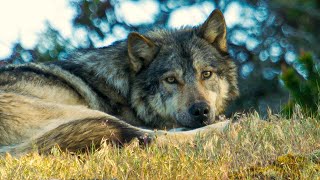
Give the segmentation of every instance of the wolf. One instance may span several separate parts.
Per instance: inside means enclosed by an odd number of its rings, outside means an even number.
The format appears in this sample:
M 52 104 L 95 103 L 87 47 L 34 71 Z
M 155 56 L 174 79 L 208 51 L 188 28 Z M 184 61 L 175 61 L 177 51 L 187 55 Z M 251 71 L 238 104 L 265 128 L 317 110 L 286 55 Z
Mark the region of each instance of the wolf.
M 39 152 L 47 153 L 57 144 L 62 150 L 75 151 L 83 151 L 93 146 L 98 147 L 103 140 L 121 145 L 137 137 L 143 144 L 158 138 L 160 143 L 169 140 L 185 140 L 193 137 L 200 132 L 205 132 L 215 129 L 223 129 L 229 122 L 215 122 L 215 117 L 222 113 L 229 101 L 235 99 L 238 95 L 237 78 L 237 68 L 228 53 L 226 35 L 226 24 L 222 13 L 218 10 L 214 10 L 203 24 L 195 27 L 183 27 L 179 29 L 167 30 L 154 29 L 144 34 L 135 32 L 129 33 L 127 40 L 119 41 L 108 47 L 80 51 L 66 61 L 58 61 L 53 63 L 10 65 L 0 68 L 0 145 L 2 152 L 19 153 L 30 152 L 35 146 Z M 173 132 L 165 131 L 174 128 L 186 128 L 194 130 L 180 132 Z

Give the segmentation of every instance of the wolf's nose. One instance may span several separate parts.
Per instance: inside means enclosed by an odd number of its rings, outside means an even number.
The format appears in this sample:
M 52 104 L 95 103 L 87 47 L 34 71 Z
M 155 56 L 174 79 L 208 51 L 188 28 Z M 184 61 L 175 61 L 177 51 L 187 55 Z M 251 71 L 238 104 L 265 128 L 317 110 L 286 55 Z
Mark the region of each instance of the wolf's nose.
M 196 103 L 191 106 L 189 110 L 190 115 L 198 122 L 202 123 L 208 120 L 210 111 L 210 108 L 208 104 L 204 102 L 198 102 L 200 103 Z

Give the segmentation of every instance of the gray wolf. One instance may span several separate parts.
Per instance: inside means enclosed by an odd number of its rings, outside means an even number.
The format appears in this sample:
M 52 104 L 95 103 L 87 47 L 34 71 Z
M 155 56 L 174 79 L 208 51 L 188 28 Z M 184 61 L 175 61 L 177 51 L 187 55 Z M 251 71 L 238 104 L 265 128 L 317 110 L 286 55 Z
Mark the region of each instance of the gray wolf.
M 62 150 L 76 151 L 84 150 L 93 145 L 98 148 L 102 140 L 121 144 L 137 138 L 144 142 L 153 140 L 156 135 L 163 141 L 170 138 L 181 139 L 192 137 L 198 132 L 220 128 L 228 123 L 215 123 L 215 117 L 223 112 L 228 102 L 238 96 L 236 66 L 228 55 L 226 37 L 226 23 L 220 10 L 214 10 L 202 25 L 195 27 L 185 27 L 173 30 L 152 30 L 143 35 L 136 32 L 130 33 L 127 39 L 115 43 L 109 47 L 82 51 L 77 53 L 67 61 L 39 64 L 8 65 L 0 69 L 0 145 L 2 151 L 15 153 L 31 151 L 32 147 L 37 147 L 40 152 L 48 152 L 53 146 L 59 145 Z M 170 132 L 162 131 L 173 128 L 187 128 L 196 130 L 181 132 Z M 147 129 L 160 129 L 157 132 Z

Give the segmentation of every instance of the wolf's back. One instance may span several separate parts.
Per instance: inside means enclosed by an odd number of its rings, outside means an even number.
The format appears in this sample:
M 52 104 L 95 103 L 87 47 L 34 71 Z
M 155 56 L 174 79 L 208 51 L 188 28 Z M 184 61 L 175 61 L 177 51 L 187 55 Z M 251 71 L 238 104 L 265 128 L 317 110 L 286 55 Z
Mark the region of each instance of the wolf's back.
M 72 91 L 79 95 L 78 101 L 84 101 L 79 104 L 86 104 L 89 108 L 98 110 L 103 109 L 99 99 L 94 91 L 81 79 L 75 75 L 53 64 L 37 64 L 31 63 L 29 64 L 15 65 L 11 65 L 4 67 L 0 68 L 0 90 L 5 91 L 12 91 L 24 94 L 28 94 L 32 96 L 38 97 L 40 95 L 36 93 L 38 89 L 42 91 L 45 86 L 49 85 L 52 90 L 59 94 L 60 98 L 63 98 L 64 94 L 59 92 L 59 90 L 64 89 L 73 95 Z M 38 98 L 46 99 L 51 97 L 45 94 Z M 30 87 L 26 84 L 30 84 L 33 86 Z M 51 99 L 55 101 L 59 99 Z

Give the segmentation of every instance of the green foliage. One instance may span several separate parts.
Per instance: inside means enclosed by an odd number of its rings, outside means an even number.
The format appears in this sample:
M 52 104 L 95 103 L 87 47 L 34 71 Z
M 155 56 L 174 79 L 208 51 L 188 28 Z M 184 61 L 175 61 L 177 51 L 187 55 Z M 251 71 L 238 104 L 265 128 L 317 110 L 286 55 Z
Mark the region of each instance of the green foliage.
M 45 62 L 61 60 L 67 58 L 69 52 L 76 48 L 71 44 L 70 40 L 62 37 L 59 31 L 52 27 L 50 23 L 46 22 L 46 28 L 43 32 L 39 34 L 38 41 L 33 49 L 28 49 L 23 46 L 19 40 L 13 46 L 12 53 L 4 62 L 11 64 L 20 64 L 32 61 L 33 62 Z
M 67 54 L 70 50 L 74 49 L 71 44 L 69 40 L 62 37 L 59 31 L 54 28 L 48 23 L 47 23 L 45 32 L 43 33 L 39 36 L 39 40 L 34 49 L 35 56 L 35 60 L 38 62 L 54 61 L 64 59 Z
M 283 68 L 283 71 L 281 77 L 285 85 L 290 92 L 291 98 L 288 103 L 283 110 L 284 114 L 291 116 L 292 112 L 295 105 L 299 105 L 302 109 L 303 113 L 310 114 L 314 114 L 317 112 L 320 99 L 319 97 L 320 93 L 319 82 L 320 84 L 320 75 L 319 71 L 315 67 L 315 63 L 310 53 L 306 53 L 301 55 L 301 57 L 297 61 L 297 67 L 302 67 L 301 73 L 302 75 L 298 74 L 300 73 L 292 67 L 287 68 Z
M 71 5 L 76 9 L 76 15 L 73 20 L 73 23 L 75 27 L 84 27 L 88 32 L 90 31 L 94 33 L 101 39 L 105 38 L 106 34 L 111 32 L 104 32 L 100 26 L 101 22 L 108 22 L 108 24 L 111 24 L 116 22 L 114 15 L 114 5 L 111 4 L 111 1 L 103 1 L 95 0 L 91 1 L 83 0 L 78 0 L 76 1 L 71 1 Z M 109 11 L 111 11 L 111 15 L 110 13 Z

